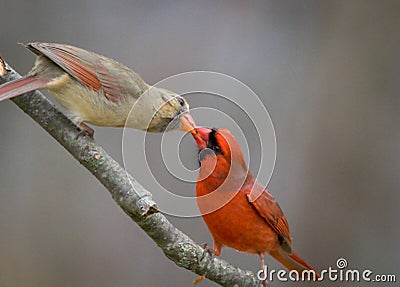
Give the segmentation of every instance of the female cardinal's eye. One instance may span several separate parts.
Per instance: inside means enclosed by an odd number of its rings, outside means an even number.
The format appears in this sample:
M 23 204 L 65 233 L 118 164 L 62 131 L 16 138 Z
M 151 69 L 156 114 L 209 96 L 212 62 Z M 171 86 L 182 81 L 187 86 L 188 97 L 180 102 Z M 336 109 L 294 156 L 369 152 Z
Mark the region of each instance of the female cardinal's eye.
M 183 98 L 179 97 L 177 99 L 179 103 L 182 107 L 185 105 L 185 102 Z

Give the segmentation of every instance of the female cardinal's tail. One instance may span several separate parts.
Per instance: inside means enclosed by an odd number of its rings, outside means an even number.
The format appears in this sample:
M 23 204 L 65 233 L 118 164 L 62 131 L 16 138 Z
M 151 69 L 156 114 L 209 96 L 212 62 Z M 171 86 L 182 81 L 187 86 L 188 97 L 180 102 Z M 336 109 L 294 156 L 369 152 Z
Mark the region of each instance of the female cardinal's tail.
M 301 258 L 300 258 L 295 252 L 289 253 L 281 248 L 278 248 L 278 249 L 269 253 L 272 256 L 288 269 L 291 270 L 295 270 L 299 272 L 300 276 L 301 279 L 303 275 L 304 276 L 306 280 L 307 279 L 314 281 L 319 278 L 320 278 L 320 275 L 309 265 Z M 309 270 L 314 272 L 309 272 L 303 273 L 301 272 L 305 270 Z M 312 273 L 315 273 L 315 278 L 314 276 Z
M 36 76 L 27 76 L 16 80 L 0 85 L 0 101 L 4 101 L 3 100 L 12 98 L 31 91 L 42 88 L 47 84 L 47 81 L 42 80 L 40 79 Z

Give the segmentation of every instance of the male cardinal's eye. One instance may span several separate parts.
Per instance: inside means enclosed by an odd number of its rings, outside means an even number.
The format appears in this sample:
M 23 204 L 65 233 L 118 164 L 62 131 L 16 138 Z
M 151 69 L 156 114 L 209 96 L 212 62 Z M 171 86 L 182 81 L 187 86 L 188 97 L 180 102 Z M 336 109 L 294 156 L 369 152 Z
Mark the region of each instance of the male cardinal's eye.
M 178 97 L 177 99 L 179 103 L 182 107 L 185 105 L 185 102 L 183 98 Z
M 216 153 L 221 153 L 221 148 L 217 145 L 216 144 L 213 148 L 213 149 L 215 152 Z

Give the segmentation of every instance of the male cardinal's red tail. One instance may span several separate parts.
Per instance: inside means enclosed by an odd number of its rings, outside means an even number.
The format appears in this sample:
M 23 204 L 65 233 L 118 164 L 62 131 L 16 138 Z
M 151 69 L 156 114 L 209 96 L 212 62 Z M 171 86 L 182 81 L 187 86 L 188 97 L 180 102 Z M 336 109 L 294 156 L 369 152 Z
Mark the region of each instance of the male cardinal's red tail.
M 36 76 L 28 76 L 9 82 L 8 82 L 0 86 L 0 101 L 18 96 L 25 93 L 38 89 L 43 88 L 47 83 L 46 81 L 38 79 L 38 77 Z
M 306 270 L 310 270 L 314 271 L 316 275 L 315 278 L 316 279 L 320 278 L 320 275 L 309 265 L 301 258 L 294 252 L 290 253 L 290 254 L 286 251 L 281 248 L 278 248 L 278 249 L 269 253 L 272 256 L 288 269 L 291 270 L 295 270 L 299 272 L 300 276 L 301 279 L 302 277 L 302 271 Z M 311 273 L 304 273 L 305 278 L 307 279 L 314 280 L 314 279 L 313 275 L 307 275 Z

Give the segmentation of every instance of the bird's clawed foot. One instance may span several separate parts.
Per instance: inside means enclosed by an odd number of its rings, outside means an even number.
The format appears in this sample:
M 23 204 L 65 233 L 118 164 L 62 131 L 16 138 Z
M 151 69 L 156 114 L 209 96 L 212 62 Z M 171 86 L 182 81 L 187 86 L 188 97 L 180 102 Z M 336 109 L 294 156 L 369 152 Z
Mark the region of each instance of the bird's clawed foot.
M 207 243 L 200 244 L 204 250 L 202 253 L 201 257 L 198 260 L 199 263 L 205 258 L 208 253 L 211 257 L 214 255 L 213 249 L 209 248 Z M 202 281 L 206 276 L 203 274 L 196 278 L 193 282 L 194 285 L 196 285 Z
M 79 132 L 77 138 L 80 136 L 88 136 L 92 139 L 94 139 L 94 130 L 90 127 L 84 123 L 82 122 L 80 123 L 77 124 L 77 125 Z
M 207 243 L 204 243 L 200 245 L 202 246 L 204 250 L 202 255 L 200 259 L 200 261 L 202 261 L 208 253 L 211 257 L 214 255 L 213 249 L 209 247 Z
M 270 287 L 270 285 L 268 281 L 267 280 L 266 278 L 265 280 L 261 281 L 261 285 L 264 287 Z

